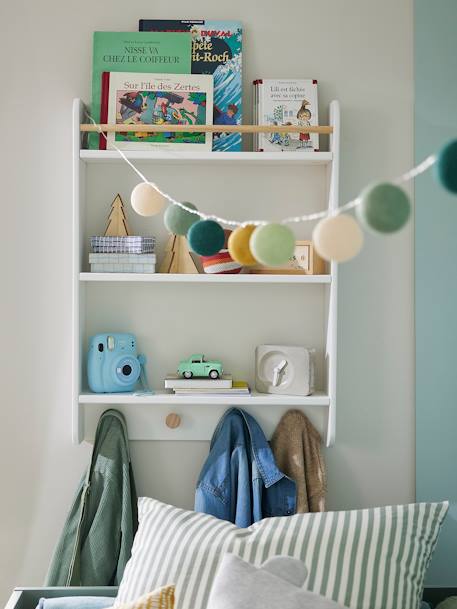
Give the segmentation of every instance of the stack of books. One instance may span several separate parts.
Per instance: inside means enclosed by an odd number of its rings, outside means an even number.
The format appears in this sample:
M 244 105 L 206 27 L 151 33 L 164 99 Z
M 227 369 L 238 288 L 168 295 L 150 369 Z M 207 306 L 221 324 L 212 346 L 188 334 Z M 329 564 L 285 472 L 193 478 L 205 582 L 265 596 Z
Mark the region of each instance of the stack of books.
M 89 254 L 89 263 L 91 268 L 91 272 L 97 272 L 101 273 L 110 272 L 149 273 L 155 273 L 156 260 L 156 256 L 154 252 L 155 242 L 155 237 L 129 236 L 93 236 L 91 239 L 91 247 L 92 253 Z
M 199 20 L 172 20 L 140 19 L 138 32 L 95 32 L 93 40 L 92 97 L 91 116 L 98 123 L 113 123 L 131 126 L 131 131 L 103 134 L 91 133 L 88 142 L 89 148 L 136 150 L 162 148 L 185 150 L 238 151 L 242 149 L 241 134 L 223 132 L 226 125 L 242 124 L 242 25 L 237 21 Z M 145 132 L 134 127 L 155 124 L 183 125 L 183 131 Z M 185 130 L 187 125 L 214 124 L 222 126 L 215 134 Z
M 231 375 L 223 375 L 220 379 L 198 378 L 185 379 L 179 376 L 170 374 L 165 380 L 165 388 L 173 390 L 176 395 L 187 396 L 221 396 L 250 395 L 250 389 L 248 383 L 244 381 L 234 381 Z

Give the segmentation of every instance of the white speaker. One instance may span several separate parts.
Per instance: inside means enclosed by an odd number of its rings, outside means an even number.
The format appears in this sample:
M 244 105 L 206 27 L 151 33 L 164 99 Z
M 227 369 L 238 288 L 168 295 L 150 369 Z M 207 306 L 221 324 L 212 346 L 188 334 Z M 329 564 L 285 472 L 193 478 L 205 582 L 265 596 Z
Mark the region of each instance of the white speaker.
M 303 347 L 279 345 L 261 345 L 256 348 L 256 388 L 258 392 L 263 393 L 290 395 L 311 395 L 314 390 L 314 356 L 315 350 Z

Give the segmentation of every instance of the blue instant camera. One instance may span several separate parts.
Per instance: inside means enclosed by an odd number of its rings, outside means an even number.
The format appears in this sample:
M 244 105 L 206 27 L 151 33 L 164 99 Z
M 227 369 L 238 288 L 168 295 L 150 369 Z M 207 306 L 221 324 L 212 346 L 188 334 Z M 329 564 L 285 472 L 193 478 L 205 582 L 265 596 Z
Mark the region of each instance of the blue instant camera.
M 137 355 L 136 340 L 132 334 L 112 333 L 114 334 L 103 333 L 90 338 L 87 364 L 89 388 L 94 392 L 102 393 L 133 392 L 136 384 L 142 373 L 146 359 L 144 355 Z

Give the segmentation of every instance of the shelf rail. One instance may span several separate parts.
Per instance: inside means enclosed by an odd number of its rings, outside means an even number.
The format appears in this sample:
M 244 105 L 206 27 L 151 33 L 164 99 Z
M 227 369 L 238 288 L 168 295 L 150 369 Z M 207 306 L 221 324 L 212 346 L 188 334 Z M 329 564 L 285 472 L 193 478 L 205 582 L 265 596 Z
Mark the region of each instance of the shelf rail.
M 80 132 L 87 132 L 143 132 L 149 133 L 158 132 L 205 132 L 246 133 L 308 133 L 329 134 L 333 134 L 333 126 L 307 126 L 285 125 L 195 125 L 155 124 L 157 125 L 133 124 L 96 124 L 82 123 L 80 126 Z

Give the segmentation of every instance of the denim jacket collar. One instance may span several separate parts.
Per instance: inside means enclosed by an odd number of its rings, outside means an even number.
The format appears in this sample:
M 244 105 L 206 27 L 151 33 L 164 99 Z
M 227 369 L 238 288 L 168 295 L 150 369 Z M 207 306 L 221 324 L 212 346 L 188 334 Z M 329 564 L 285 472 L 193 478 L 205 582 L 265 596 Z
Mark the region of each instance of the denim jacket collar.
M 211 441 L 211 448 L 212 448 L 224 424 L 233 417 L 241 417 L 248 432 L 251 445 L 251 450 L 265 487 L 268 488 L 286 476 L 277 467 L 271 448 L 262 430 L 255 419 L 246 412 L 238 408 L 231 408 L 224 413 L 216 428 Z

